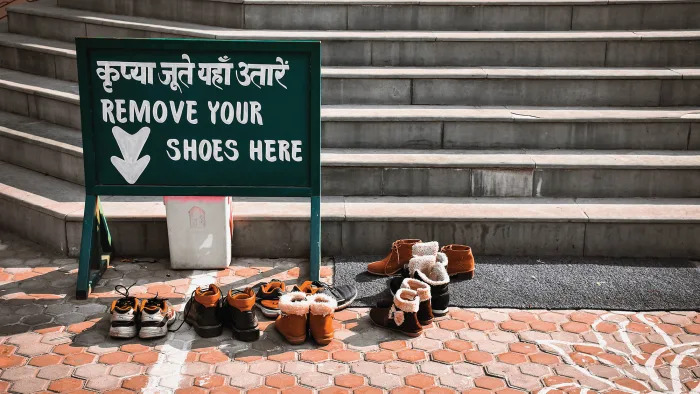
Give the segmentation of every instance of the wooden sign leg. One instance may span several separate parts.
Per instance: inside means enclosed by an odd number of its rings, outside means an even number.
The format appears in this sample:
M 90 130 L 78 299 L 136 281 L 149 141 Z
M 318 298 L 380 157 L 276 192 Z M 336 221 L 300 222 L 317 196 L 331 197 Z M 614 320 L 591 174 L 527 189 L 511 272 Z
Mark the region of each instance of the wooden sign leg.
M 111 237 L 106 220 L 103 214 L 98 196 L 90 195 L 86 195 L 79 262 L 78 275 L 76 289 L 76 299 L 86 299 L 91 291 L 92 287 L 101 277 L 110 262 L 112 250 Z
M 311 196 L 311 214 L 310 237 L 310 280 L 315 281 L 320 280 L 321 241 L 321 229 L 320 206 L 320 196 Z

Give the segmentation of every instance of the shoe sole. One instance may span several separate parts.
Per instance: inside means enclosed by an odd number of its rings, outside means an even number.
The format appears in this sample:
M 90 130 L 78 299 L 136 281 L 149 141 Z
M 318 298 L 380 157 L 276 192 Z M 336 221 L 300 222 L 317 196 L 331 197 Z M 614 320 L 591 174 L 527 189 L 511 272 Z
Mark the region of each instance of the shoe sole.
M 128 339 L 136 337 L 138 333 L 135 325 L 131 327 L 110 327 L 109 335 L 113 338 L 124 339 Z
M 333 338 L 321 340 L 319 340 L 314 337 L 315 338 L 313 338 L 316 343 L 322 346 L 328 345 L 331 341 L 332 343 Z
M 205 338 L 209 338 L 219 336 L 223 331 L 223 324 L 214 325 L 208 326 L 200 326 L 194 321 L 190 319 L 186 319 L 185 321 L 194 328 L 195 332 L 201 337 Z
M 261 311 L 265 317 L 270 318 L 276 318 L 280 313 L 279 309 L 273 309 L 267 308 L 257 303 L 256 302 L 256 307 L 261 310 Z
M 248 342 L 257 341 L 260 337 L 260 329 L 256 326 L 255 328 L 246 330 L 238 330 L 232 327 L 233 337 L 242 341 Z
M 348 300 L 346 300 L 346 302 L 342 304 L 337 306 L 335 310 L 336 312 L 339 311 L 340 311 L 346 308 L 354 301 L 357 296 L 357 294 L 356 294 Z
M 468 272 L 462 272 L 454 273 L 449 275 L 450 278 L 459 279 L 461 278 L 469 280 L 473 279 L 474 275 L 474 271 L 470 271 Z
M 166 336 L 169 330 L 169 327 L 173 325 L 176 320 L 176 314 L 173 315 L 164 326 L 160 327 L 141 327 L 139 331 L 139 338 L 144 339 L 149 339 L 160 338 Z
M 433 309 L 432 311 L 434 316 L 437 317 L 441 317 L 447 315 L 449 311 L 448 309 L 441 310 L 437 310 Z
M 370 317 L 370 320 L 375 326 L 401 333 L 402 334 L 411 337 L 418 337 L 422 334 L 422 330 L 418 332 L 413 333 L 409 332 L 406 332 L 398 329 L 385 326 L 382 325 L 375 321 Z
M 392 273 L 378 273 L 372 272 L 367 270 L 366 272 L 372 275 L 379 276 L 388 277 L 397 276 L 401 271 L 401 269 L 398 270 Z
M 302 337 L 288 337 L 283 334 L 278 330 L 278 333 L 284 337 L 287 342 L 293 345 L 300 345 L 306 342 L 307 337 L 306 336 L 306 335 Z

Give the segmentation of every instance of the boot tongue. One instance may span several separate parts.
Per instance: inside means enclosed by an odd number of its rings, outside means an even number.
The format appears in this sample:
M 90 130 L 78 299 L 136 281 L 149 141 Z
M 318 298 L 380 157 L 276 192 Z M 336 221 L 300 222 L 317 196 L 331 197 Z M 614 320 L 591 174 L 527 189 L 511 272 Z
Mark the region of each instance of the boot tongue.
M 299 285 L 295 285 L 292 291 L 296 291 L 303 292 L 309 294 L 314 294 L 320 290 L 316 284 L 316 282 L 313 282 L 309 280 L 310 281 L 306 281 Z
M 218 301 L 220 297 L 220 292 L 219 288 L 215 285 L 211 284 L 208 289 L 203 291 L 199 287 L 195 292 L 194 300 L 203 305 L 208 307 L 215 306 Z
M 254 293 L 251 288 L 246 288 L 243 292 L 230 290 L 227 296 L 227 301 L 229 305 L 242 311 L 247 311 L 251 310 L 255 304 L 256 297 Z

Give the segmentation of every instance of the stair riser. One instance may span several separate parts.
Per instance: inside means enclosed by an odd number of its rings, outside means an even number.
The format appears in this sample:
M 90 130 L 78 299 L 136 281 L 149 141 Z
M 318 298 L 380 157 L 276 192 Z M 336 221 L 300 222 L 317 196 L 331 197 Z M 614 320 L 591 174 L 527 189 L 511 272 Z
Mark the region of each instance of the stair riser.
M 481 255 L 496 255 L 662 257 L 690 258 L 700 256 L 700 224 L 626 223 L 586 223 L 513 221 L 509 222 L 477 221 L 382 221 L 359 220 L 355 221 L 324 221 L 322 225 L 322 250 L 324 256 L 369 254 L 376 255 L 386 254 L 393 240 L 409 237 L 436 240 L 442 244 L 457 243 L 468 244 Z M 285 257 L 303 257 L 308 255 L 308 221 L 256 221 L 236 220 L 232 244 L 232 256 L 280 258 Z M 0 215 L 11 220 L 0 221 L 0 227 L 13 231 L 27 238 L 72 256 L 79 255 L 82 221 L 74 219 L 64 222 L 63 218 L 57 218 L 13 199 L 0 197 Z M 121 256 L 142 256 L 165 257 L 168 253 L 167 227 L 164 220 L 140 220 L 122 221 L 112 219 L 109 224 L 116 252 Z
M 471 167 L 457 168 L 415 168 L 386 166 L 340 167 L 325 164 L 322 171 L 323 195 L 360 196 L 440 196 L 463 197 L 669 197 L 700 197 L 700 171 L 693 169 L 633 169 L 580 168 L 575 169 L 519 167 L 515 165 L 486 168 Z M 0 136 L 0 160 L 73 182 L 82 184 L 83 164 L 79 157 L 38 144 Z
M 119 0 L 105 1 L 83 0 L 58 0 L 59 6 L 105 13 L 146 17 L 234 28 L 263 29 L 340 30 L 440 30 L 444 31 L 497 30 L 519 31 L 536 30 L 563 31 L 567 30 L 664 29 L 698 28 L 700 23 L 693 15 L 700 15 L 700 5 L 696 3 L 671 4 L 567 5 L 495 5 L 469 6 L 431 5 L 345 5 L 319 4 L 308 5 L 260 4 L 242 4 L 213 1 L 179 0 Z
M 377 167 L 323 167 L 323 191 L 324 195 L 387 196 L 440 196 L 463 197 L 580 197 L 601 198 L 624 197 L 700 197 L 700 171 L 684 169 L 579 169 L 545 168 L 539 169 L 510 167 L 504 168 L 407 168 Z
M 9 138 L 0 131 L 0 160 L 33 170 L 40 173 L 46 174 L 75 183 L 84 184 L 83 160 L 81 155 L 73 155 L 44 146 L 30 143 L 12 138 Z
M 77 72 L 77 64 L 76 57 L 62 56 L 35 50 L 22 49 L 9 46 L 4 46 L 0 42 L 0 67 L 52 78 L 69 81 L 78 81 Z
M 404 148 L 409 149 L 596 149 L 600 150 L 617 149 L 661 150 L 700 150 L 700 123 L 694 124 L 682 122 L 559 122 L 494 121 L 452 122 L 353 122 L 327 121 L 322 123 L 322 146 L 326 148 L 356 148 L 379 149 Z
M 323 121 L 322 126 L 322 146 L 326 148 L 365 148 L 374 149 L 397 148 L 420 149 L 634 149 L 661 150 L 700 150 L 700 122 L 578 122 L 478 121 L 468 122 L 452 121 L 404 122 L 400 121 L 370 122 Z M 80 130 L 80 112 L 78 104 L 29 94 L 19 91 L 0 88 L 0 110 L 40 119 Z
M 546 106 L 692 106 L 700 102 L 700 79 L 599 79 L 416 79 L 336 78 L 323 78 L 322 89 L 323 104 L 329 105 L 350 104 L 373 105 L 441 105 L 492 106 L 507 105 Z M 47 55 L 49 62 L 45 63 L 24 61 L 28 56 L 11 57 L 0 60 L 0 67 L 51 77 L 57 77 L 55 64 L 69 64 L 60 56 Z M 69 72 L 67 67 L 62 67 L 61 75 L 75 81 L 76 75 Z M 50 62 L 54 59 L 61 59 L 58 63 Z
M 323 221 L 322 226 L 322 252 L 324 256 L 343 255 L 383 255 L 389 252 L 390 245 L 396 240 L 408 237 L 435 240 L 442 244 L 468 244 L 481 255 L 648 257 L 690 257 L 700 255 L 700 248 L 696 241 L 700 235 L 700 225 L 696 224 L 555 223 L 449 221 L 451 222 L 377 222 L 361 221 Z M 308 256 L 309 223 L 301 221 L 235 221 L 232 245 L 232 256 L 281 258 Z M 165 222 L 123 222 L 109 221 L 116 252 L 126 256 L 151 256 L 166 257 L 168 253 L 167 228 Z M 81 222 L 68 222 L 68 246 L 72 252 L 79 247 Z
M 323 91 L 322 98 L 324 104 L 366 104 L 407 105 L 411 104 L 434 105 L 529 105 L 574 106 L 655 106 L 695 105 L 700 101 L 700 80 L 618 79 L 597 80 L 593 79 L 464 79 L 410 78 L 344 78 L 328 77 L 323 79 Z M 77 81 L 77 68 L 75 58 L 36 51 L 0 46 L 0 67 L 70 81 Z
M 49 97 L 41 96 L 17 90 L 11 90 L 0 86 L 0 110 L 42 120 L 52 123 L 77 129 L 80 129 L 80 110 L 78 103 L 68 102 Z
M 618 79 L 597 80 L 593 79 L 370 79 L 348 78 L 323 78 L 323 104 L 449 105 L 483 106 L 490 105 L 559 106 L 673 106 L 696 105 L 700 102 L 700 80 Z
M 627 41 L 411 41 L 371 40 L 344 41 L 328 40 L 323 41 L 322 64 L 340 66 L 524 66 L 635 67 L 696 66 L 700 61 L 700 41 L 674 40 L 645 40 Z M 9 17 L 10 32 L 73 42 L 75 37 L 91 36 L 96 37 L 182 37 L 193 36 L 186 32 L 152 31 L 141 29 L 137 26 L 119 27 L 44 17 L 14 12 L 10 8 Z M 201 37 L 214 38 L 214 33 Z

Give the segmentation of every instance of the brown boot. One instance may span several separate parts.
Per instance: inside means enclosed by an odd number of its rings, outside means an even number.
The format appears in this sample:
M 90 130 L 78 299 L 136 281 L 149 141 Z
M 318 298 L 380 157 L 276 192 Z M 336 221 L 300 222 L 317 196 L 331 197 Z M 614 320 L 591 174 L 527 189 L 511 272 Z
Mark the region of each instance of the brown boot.
M 382 302 L 376 307 L 371 309 L 369 314 L 372 322 L 379 326 L 403 333 L 408 336 L 415 337 L 419 336 L 422 332 L 422 327 L 418 320 L 417 314 L 420 300 L 416 291 L 410 289 L 400 288 L 396 293 L 392 301 L 386 303 Z
M 473 279 L 475 268 L 475 263 L 471 248 L 468 246 L 456 244 L 443 246 L 441 251 L 447 256 L 448 263 L 447 264 L 447 272 L 450 277 L 462 274 L 464 274 L 467 279 Z
M 427 284 L 419 280 L 410 278 L 405 278 L 400 287 L 416 291 L 420 301 L 417 315 L 419 322 L 423 327 L 431 323 L 432 323 L 434 316 L 432 310 L 430 285 Z
M 372 274 L 378 275 L 389 276 L 398 273 L 404 265 L 408 263 L 412 256 L 412 246 L 422 241 L 416 239 L 406 239 L 402 240 L 398 240 L 393 243 L 391 251 L 384 259 L 370 263 L 367 268 L 367 271 Z
M 325 294 L 316 294 L 306 297 L 310 305 L 309 324 L 309 328 L 311 335 L 318 344 L 323 345 L 330 343 L 334 336 L 333 318 L 337 303 L 335 299 Z
M 280 314 L 275 322 L 275 327 L 285 338 L 288 342 L 295 345 L 304 343 L 306 339 L 307 329 L 307 324 L 309 309 L 309 301 L 306 300 L 306 294 L 301 292 L 290 292 L 280 297 L 279 304 Z

